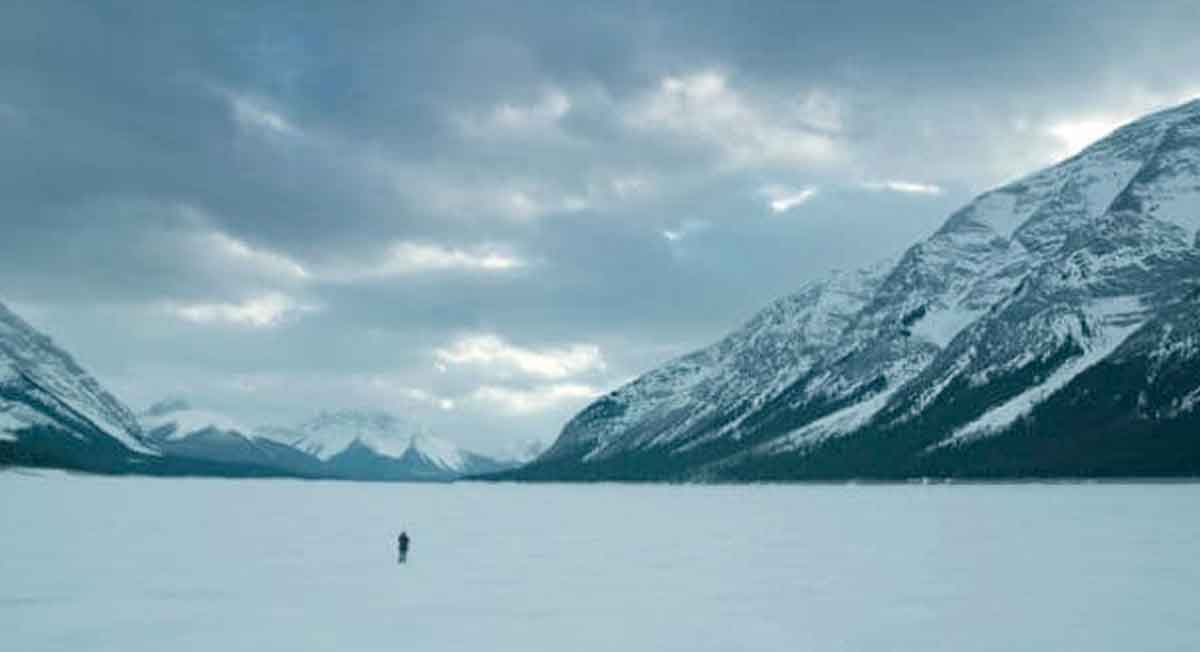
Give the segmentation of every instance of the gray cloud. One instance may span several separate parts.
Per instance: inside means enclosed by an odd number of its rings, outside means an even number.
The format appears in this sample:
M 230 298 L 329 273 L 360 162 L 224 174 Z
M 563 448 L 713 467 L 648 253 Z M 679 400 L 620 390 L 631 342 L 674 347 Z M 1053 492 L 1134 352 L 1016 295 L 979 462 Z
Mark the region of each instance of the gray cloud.
M 605 3 L 561 9 L 538 3 L 377 3 L 312 6 L 230 3 L 126 5 L 124 9 L 45 3 L 0 9 L 0 179 L 0 295 L 65 344 L 135 406 L 176 392 L 247 421 L 292 421 L 319 406 L 377 406 L 404 412 L 482 450 L 503 450 L 513 438 L 552 438 L 561 422 L 592 395 L 716 336 L 813 275 L 897 253 L 933 228 L 970 194 L 1054 160 L 1124 119 L 1200 92 L 1195 3 L 921 3 Z M 490 343 L 490 362 L 444 364 L 463 342 Z M 593 360 L 539 375 L 573 354 Z

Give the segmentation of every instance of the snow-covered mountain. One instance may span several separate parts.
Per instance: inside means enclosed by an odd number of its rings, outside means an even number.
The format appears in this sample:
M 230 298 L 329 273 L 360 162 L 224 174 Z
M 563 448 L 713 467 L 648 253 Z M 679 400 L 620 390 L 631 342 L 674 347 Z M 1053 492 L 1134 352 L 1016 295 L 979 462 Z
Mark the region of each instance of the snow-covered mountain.
M 313 476 L 320 463 L 306 464 L 303 454 L 272 442 L 247 438 L 231 421 L 219 415 L 197 411 L 178 401 L 160 404 L 139 419 L 46 336 L 38 332 L 4 306 L 0 304 L 0 464 L 51 467 L 115 473 L 142 473 L 158 475 L 220 475 L 231 476 L 290 475 Z
M 448 481 L 471 475 L 497 472 L 509 469 L 512 465 L 495 461 L 490 458 L 463 450 L 453 443 L 427 435 L 414 435 L 407 446 L 398 456 L 380 452 L 363 440 L 355 439 L 343 450 L 330 458 L 326 463 L 329 472 L 336 477 L 364 480 L 423 481 Z
M 403 454 L 413 436 L 419 432 L 418 426 L 388 412 L 376 410 L 339 410 L 335 411 L 323 411 L 313 418 L 293 428 L 270 428 L 259 431 L 266 436 L 283 437 L 292 445 L 326 461 L 347 449 L 353 442 L 357 441 L 381 454 L 397 457 Z
M 185 399 L 176 397 L 161 401 L 153 405 L 140 415 L 140 422 L 148 438 L 157 441 L 178 441 L 195 432 L 210 429 L 234 433 L 250 432 L 234 419 L 218 412 L 196 409 Z
M 147 442 L 134 415 L 48 337 L 34 329 L 0 303 L 0 464 L 5 462 L 109 471 L 121 467 L 133 459 L 158 454 Z
M 561 436 L 542 457 L 552 458 L 575 455 L 588 460 L 602 458 L 617 450 L 668 447 L 685 451 L 701 443 L 726 437 L 738 438 L 738 428 L 743 419 L 793 385 L 817 364 L 822 353 L 837 342 L 836 335 L 845 329 L 879 285 L 886 263 L 853 273 L 837 273 L 773 303 L 738 330 L 712 346 L 669 363 L 593 403 L 566 425 Z
M 325 412 L 295 428 L 250 428 L 221 413 L 192 407 L 185 399 L 170 399 L 156 404 L 137 417 L 84 370 L 64 351 L 0 303 L 0 464 L 57 467 L 115 473 L 145 473 L 161 475 L 283 476 L 361 480 L 448 480 L 510 468 L 514 465 L 463 450 L 449 441 L 431 436 L 394 415 L 377 411 Z
M 272 439 L 256 435 L 254 431 L 221 413 L 193 408 L 185 399 L 174 398 L 157 403 L 141 415 L 141 422 L 147 441 L 167 456 L 178 458 L 255 467 L 267 474 L 299 475 L 305 477 L 321 477 L 325 475 L 321 461 L 308 453 Z
M 713 346 L 670 363 L 597 400 L 568 423 L 554 445 L 515 477 L 550 479 L 783 479 L 951 475 L 1149 475 L 1200 474 L 1200 242 L 1200 100 L 1132 122 L 1062 163 L 981 195 L 956 213 L 934 235 L 912 247 L 893 265 L 818 281 L 767 308 L 742 328 Z
M 463 449 L 452 442 L 425 434 L 418 434 L 412 438 L 410 445 L 401 458 L 416 474 L 423 475 L 432 479 L 456 478 L 505 470 L 517 464 L 486 456 Z
M 421 432 L 420 428 L 390 413 L 372 410 L 347 410 L 323 412 L 295 427 L 270 426 L 250 428 L 221 413 L 193 408 L 185 399 L 170 399 L 154 405 L 141 416 L 147 441 L 170 457 L 255 467 L 266 473 L 355 480 L 428 481 L 449 481 L 473 474 L 491 472 L 512 467 L 462 449 L 451 442 Z
M 512 466 L 460 448 L 456 444 L 429 434 L 420 427 L 390 413 L 376 410 L 341 410 L 322 413 L 294 428 L 269 427 L 256 430 L 256 436 L 285 443 L 320 460 L 324 466 L 325 472 L 335 477 L 370 480 L 451 480 L 470 475 L 498 471 Z

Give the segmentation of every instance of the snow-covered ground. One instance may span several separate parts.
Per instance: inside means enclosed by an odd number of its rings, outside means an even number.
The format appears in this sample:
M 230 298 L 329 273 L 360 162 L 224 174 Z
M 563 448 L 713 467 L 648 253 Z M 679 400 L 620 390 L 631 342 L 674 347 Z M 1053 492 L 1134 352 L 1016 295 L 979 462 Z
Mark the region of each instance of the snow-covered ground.
M 1200 640 L 1200 563 L 1200 519 L 1193 518 L 1200 485 L 775 486 L 445 485 L 107 478 L 0 471 L 0 630 L 5 650 L 171 650 L 487 650 L 491 651 L 700 650 L 1191 650 Z M 395 536 L 404 527 L 413 537 L 409 565 L 395 565 Z

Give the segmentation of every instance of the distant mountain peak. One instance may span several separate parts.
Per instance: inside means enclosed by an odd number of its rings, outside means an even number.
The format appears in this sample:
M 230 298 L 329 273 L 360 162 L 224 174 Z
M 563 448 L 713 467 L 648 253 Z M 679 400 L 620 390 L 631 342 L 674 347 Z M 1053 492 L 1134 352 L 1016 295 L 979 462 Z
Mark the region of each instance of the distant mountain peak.
M 313 418 L 294 428 L 298 436 L 292 443 L 323 460 L 328 460 L 356 442 L 381 454 L 399 458 L 408 447 L 412 437 L 420 429 L 408 421 L 386 411 L 376 410 L 339 409 L 323 411 Z
M 419 455 L 432 464 L 449 471 L 460 472 L 467 466 L 464 453 L 455 443 L 427 434 L 421 433 L 413 436 L 405 455 L 414 454 Z
M 159 440 L 177 440 L 202 431 L 215 431 L 250 440 L 253 431 L 231 417 L 219 412 L 194 408 L 188 400 L 182 397 L 172 397 L 154 404 L 143 413 L 142 418 L 143 429 L 153 438 Z

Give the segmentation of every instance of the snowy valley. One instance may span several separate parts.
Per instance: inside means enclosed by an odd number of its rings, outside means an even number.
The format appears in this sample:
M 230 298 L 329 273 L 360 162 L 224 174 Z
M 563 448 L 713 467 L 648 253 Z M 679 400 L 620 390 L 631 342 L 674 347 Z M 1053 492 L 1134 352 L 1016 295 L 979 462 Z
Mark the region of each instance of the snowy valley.
M 952 214 L 938 231 L 895 260 L 809 282 L 715 344 L 662 366 L 600 398 L 570 420 L 549 450 L 507 462 L 472 453 L 385 412 L 340 411 L 288 426 L 247 426 L 176 399 L 155 405 L 138 418 L 60 349 L 6 308 L 0 307 L 0 463 L 120 473 L 287 476 L 365 480 L 450 480 L 470 476 L 525 480 L 759 481 L 768 480 L 1042 477 L 1182 476 L 1200 473 L 1200 159 L 1200 100 L 1131 122 L 1068 160 L 991 191 Z

